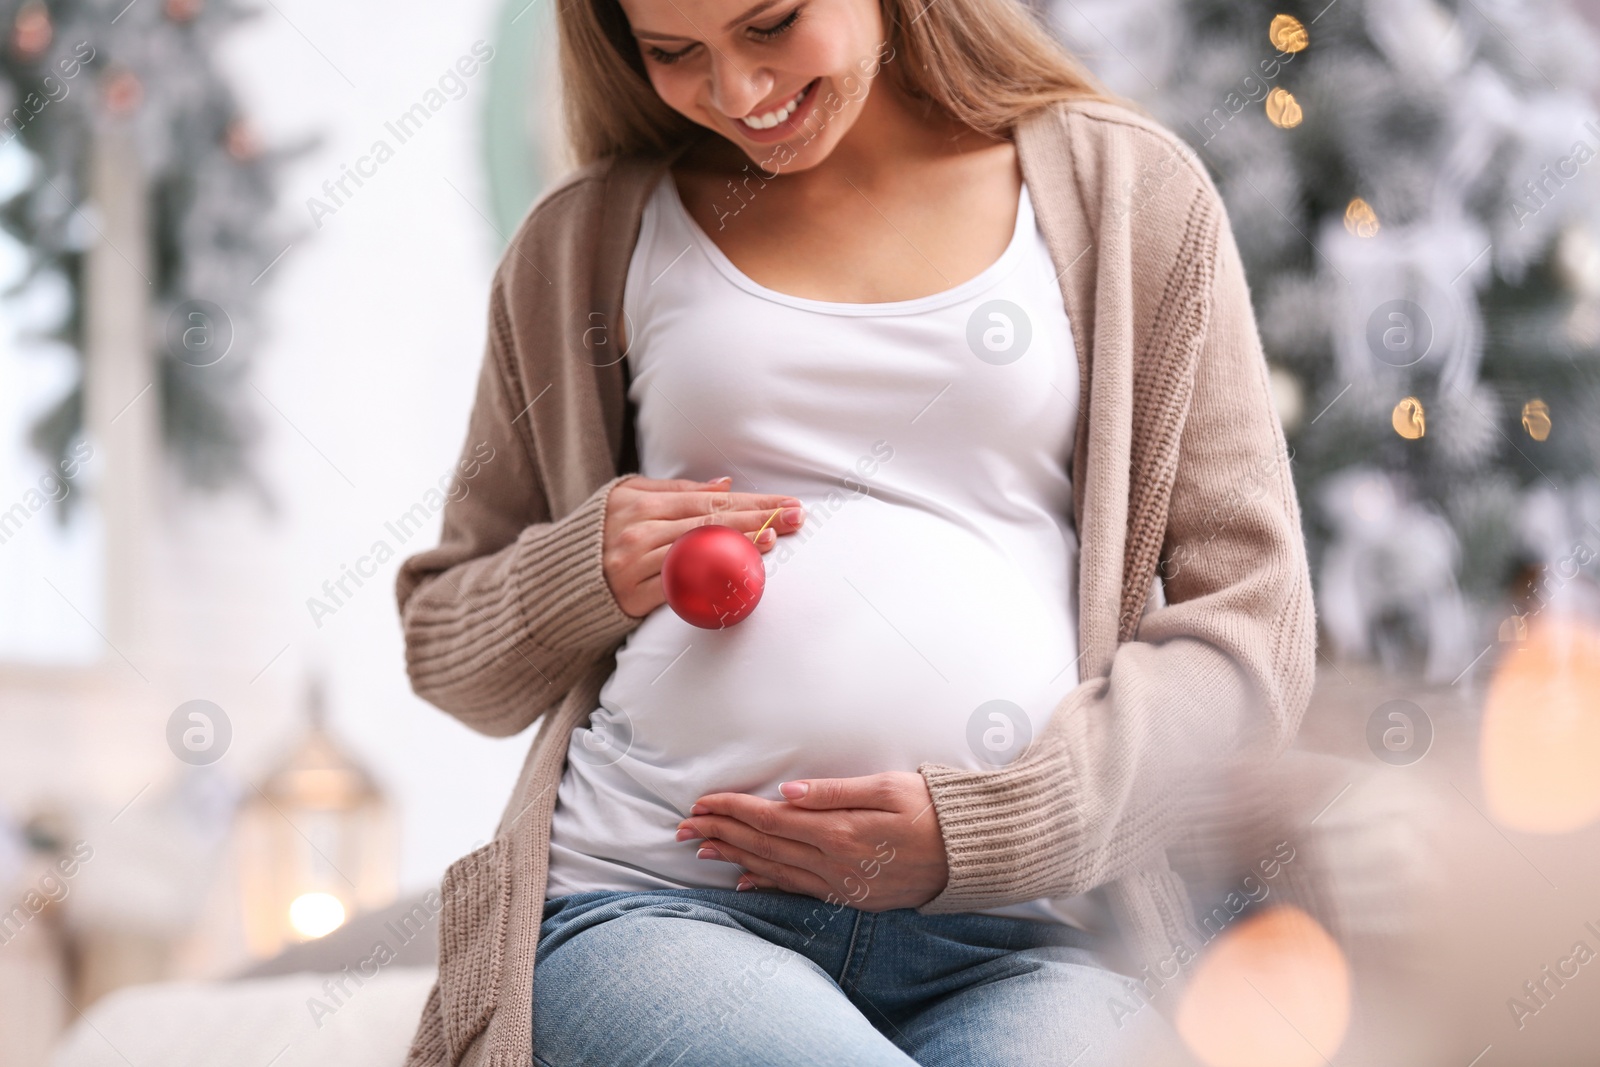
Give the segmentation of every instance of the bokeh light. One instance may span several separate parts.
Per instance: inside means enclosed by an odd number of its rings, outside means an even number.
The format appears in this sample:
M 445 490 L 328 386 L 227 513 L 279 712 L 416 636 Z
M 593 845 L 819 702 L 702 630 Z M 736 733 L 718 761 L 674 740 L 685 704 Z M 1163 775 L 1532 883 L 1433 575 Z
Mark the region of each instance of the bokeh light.
M 1304 50 L 1309 44 L 1309 35 L 1303 23 L 1292 15 L 1280 13 L 1274 17 L 1269 27 L 1269 38 L 1274 46 L 1284 53 L 1296 53 Z
M 1302 110 L 1294 95 L 1279 86 L 1271 90 L 1265 100 L 1265 107 L 1268 118 L 1276 126 L 1287 129 L 1298 126 L 1303 118 Z
M 1600 662 L 1600 630 L 1592 623 L 1575 618 L 1552 615 L 1531 620 L 1521 647 L 1507 649 L 1491 681 L 1484 709 L 1480 748 L 1482 781 L 1489 814 L 1503 827 L 1531 833 L 1558 834 L 1576 831 L 1600 818 Z
M 1294 906 L 1275 906 L 1242 920 L 1225 930 L 1201 959 L 1176 1016 L 1178 1030 L 1191 1052 L 1209 1067 L 1310 1067 L 1328 1062 L 1343 1041 L 1350 1020 L 1351 986 L 1349 965 L 1340 947 L 1313 917 Z
M 297 897 L 290 905 L 289 911 L 290 923 L 296 932 L 307 939 L 316 939 L 324 936 L 343 925 L 346 915 L 345 907 L 338 897 L 326 892 L 310 892 Z

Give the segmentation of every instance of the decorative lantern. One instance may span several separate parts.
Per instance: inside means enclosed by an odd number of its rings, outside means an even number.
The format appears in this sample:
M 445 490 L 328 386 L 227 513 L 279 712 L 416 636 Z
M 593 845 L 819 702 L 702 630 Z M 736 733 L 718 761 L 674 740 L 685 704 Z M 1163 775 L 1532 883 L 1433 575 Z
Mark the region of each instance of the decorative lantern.
M 371 775 L 344 751 L 327 729 L 321 684 L 313 681 L 307 697 L 308 729 L 289 757 L 246 797 L 238 839 L 246 941 L 252 953 L 262 957 L 274 954 L 286 945 L 325 936 L 358 912 L 386 906 L 396 896 L 395 829 L 391 807 Z

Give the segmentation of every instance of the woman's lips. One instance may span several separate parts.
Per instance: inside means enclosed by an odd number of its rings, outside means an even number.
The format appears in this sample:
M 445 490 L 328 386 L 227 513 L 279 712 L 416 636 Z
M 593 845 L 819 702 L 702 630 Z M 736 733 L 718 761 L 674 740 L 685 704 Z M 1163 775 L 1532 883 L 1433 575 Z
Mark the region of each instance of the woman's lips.
M 735 126 L 746 139 L 759 143 L 772 143 L 786 139 L 799 129 L 808 114 L 817 94 L 822 78 L 818 77 L 807 86 L 798 103 L 789 116 L 775 126 L 763 129 L 756 129 L 737 119 L 733 120 Z

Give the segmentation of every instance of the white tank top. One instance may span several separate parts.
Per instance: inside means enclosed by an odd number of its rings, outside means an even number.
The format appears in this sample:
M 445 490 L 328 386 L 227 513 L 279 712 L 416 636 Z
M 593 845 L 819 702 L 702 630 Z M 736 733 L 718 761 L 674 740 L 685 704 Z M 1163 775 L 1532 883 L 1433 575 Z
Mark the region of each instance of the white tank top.
M 661 606 L 628 635 L 588 725 L 574 730 L 552 824 L 548 897 L 595 889 L 735 886 L 736 867 L 695 858 L 696 842 L 675 842 L 676 825 L 705 792 L 741 791 L 781 800 L 777 785 L 789 779 L 913 771 L 924 761 L 985 770 L 1013 760 L 1077 682 L 1077 542 L 1072 523 L 1070 465 L 1078 408 L 1079 368 L 1053 264 L 1023 187 L 1013 237 L 1001 257 L 975 278 L 923 299 L 864 304 L 821 301 L 774 292 L 742 274 L 689 216 L 668 173 L 647 202 L 624 290 L 642 475 L 702 480 L 732 474 L 734 490 L 792 495 L 806 504 L 806 522 L 767 553 L 765 595 L 747 620 L 724 630 L 699 630 Z M 1021 903 L 988 911 L 1097 928 L 1101 919 L 1086 897 Z

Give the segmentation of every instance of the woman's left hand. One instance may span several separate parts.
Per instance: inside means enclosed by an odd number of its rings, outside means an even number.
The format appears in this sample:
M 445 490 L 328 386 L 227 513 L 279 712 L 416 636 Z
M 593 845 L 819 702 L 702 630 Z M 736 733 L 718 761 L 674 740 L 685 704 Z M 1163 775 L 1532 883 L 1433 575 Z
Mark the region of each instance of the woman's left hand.
M 926 780 L 915 772 L 888 772 L 855 778 L 797 780 L 779 785 L 787 800 L 775 801 L 743 793 L 713 793 L 700 798 L 679 826 L 678 840 L 703 839 L 700 858 L 725 860 L 745 869 L 739 888 L 770 888 L 842 902 L 869 912 L 922 906 L 943 891 L 948 879 L 947 856 Z

